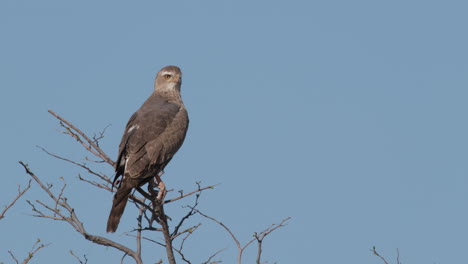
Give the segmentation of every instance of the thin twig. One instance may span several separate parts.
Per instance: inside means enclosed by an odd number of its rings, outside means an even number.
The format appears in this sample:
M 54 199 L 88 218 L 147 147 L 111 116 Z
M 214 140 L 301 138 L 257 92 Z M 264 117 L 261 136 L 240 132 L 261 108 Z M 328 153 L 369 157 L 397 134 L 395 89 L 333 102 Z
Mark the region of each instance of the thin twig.
M 173 249 L 181 256 L 182 260 L 189 264 L 191 264 L 191 262 L 187 259 L 183 253 L 183 247 L 185 243 L 185 242 L 201 224 L 200 222 L 199 224 L 183 231 L 178 234 L 179 235 L 183 235 L 181 234 L 187 233 L 185 237 L 183 238 L 181 243 L 179 249 L 175 248 Z
M 115 162 L 106 155 L 100 148 L 100 147 L 95 144 L 89 137 L 76 127 L 72 124 L 51 110 L 47 111 L 62 122 L 66 124 L 69 128 L 68 128 L 64 126 L 64 128 L 68 130 L 69 134 L 73 137 L 85 147 L 85 148 L 96 156 L 100 158 L 101 158 L 114 167 L 115 166 Z M 81 137 L 85 139 L 88 144 L 84 143 L 79 136 L 72 132 L 70 129 L 71 129 L 77 132 Z
M 198 202 L 200 195 L 201 194 L 197 194 L 196 196 L 195 203 L 193 207 L 190 207 L 190 211 L 181 219 L 175 228 L 171 235 L 172 239 L 174 239 L 177 234 L 178 236 L 178 232 L 180 228 L 184 222 L 184 221 L 188 219 L 193 215 L 195 214 L 194 207 L 195 209 L 198 204 Z
M 240 264 L 241 264 L 242 253 L 245 248 L 242 248 L 240 243 L 239 241 L 229 228 L 221 222 L 212 217 L 209 216 L 200 212 L 199 210 L 195 209 L 194 209 L 195 211 L 206 218 L 207 218 L 215 222 L 225 229 L 230 235 L 231 237 L 234 241 L 236 245 L 238 250 L 237 263 Z M 250 244 L 252 242 L 249 242 L 246 246 Z
M 99 140 L 100 140 L 105 137 L 104 136 L 106 130 L 110 125 L 110 124 L 105 127 L 104 128 L 103 130 L 99 132 L 99 135 L 96 135 L 96 133 L 94 133 L 93 138 L 94 143 L 99 147 Z
M 206 218 L 207 218 L 215 222 L 224 228 L 230 235 L 236 244 L 238 250 L 237 263 L 241 264 L 242 260 L 242 256 L 244 251 L 253 241 L 257 240 L 259 243 L 259 249 L 257 259 L 257 263 L 259 263 L 261 251 L 261 244 L 263 239 L 269 234 L 280 227 L 284 226 L 284 223 L 290 219 L 290 217 L 287 218 L 283 220 L 278 224 L 273 224 L 259 234 L 255 234 L 253 239 L 249 241 L 243 246 L 242 247 L 239 241 L 228 227 L 221 222 L 212 217 L 200 212 L 199 210 L 195 209 L 194 208 L 195 211 Z
M 52 243 L 44 244 L 40 244 L 39 246 L 40 240 L 39 238 L 33 246 L 30 252 L 29 252 L 27 257 L 23 260 L 22 264 L 25 264 L 29 262 L 34 256 L 38 251 L 45 247 L 49 246 Z
M 31 186 L 31 180 L 29 180 L 28 185 L 25 189 L 21 190 L 21 186 L 19 184 L 18 187 L 18 193 L 16 197 L 14 198 L 12 202 L 5 206 L 4 210 L 0 213 L 0 219 L 4 218 L 6 212 L 17 202 L 19 198 L 25 194 L 30 188 Z
M 210 264 L 221 263 L 221 261 L 211 261 L 211 259 L 213 259 L 216 255 L 225 250 L 225 248 L 220 250 L 219 250 L 210 256 L 207 261 L 206 261 L 201 264 Z
M 8 251 L 8 252 L 13 259 L 17 264 L 19 264 L 19 261 L 18 260 L 11 251 Z
M 256 233 L 255 232 L 254 236 L 257 241 L 258 245 L 257 246 L 257 257 L 256 264 L 261 264 L 260 259 L 261 259 L 262 247 L 263 239 L 272 232 L 277 229 L 281 227 L 285 226 L 285 222 L 292 218 L 290 217 L 286 217 L 288 218 L 282 220 L 279 224 L 273 224 L 269 227 L 263 231 L 258 234 Z
M 84 256 L 83 254 L 84 260 L 82 260 L 77 256 L 76 256 L 72 250 L 70 250 L 70 254 L 75 257 L 80 264 L 87 264 L 88 260 L 85 253 Z
M 71 163 L 84 169 L 89 172 L 89 173 L 98 177 L 102 180 L 110 184 L 111 182 L 110 178 L 105 175 L 102 175 L 92 170 L 87 166 L 84 164 L 79 163 L 69 159 L 63 157 L 52 153 L 40 146 L 35 146 L 41 149 L 42 151 L 51 156 L 58 159 Z
M 218 184 L 214 185 L 201 188 L 198 189 L 183 195 L 181 195 L 177 197 L 167 200 L 164 201 L 164 204 L 166 204 L 182 199 L 186 197 L 194 194 L 201 191 L 208 189 L 214 189 L 215 186 L 220 185 Z
M 385 258 L 380 255 L 376 250 L 375 246 L 370 250 L 372 251 L 374 255 L 378 256 L 385 264 L 389 264 L 388 263 L 385 259 Z

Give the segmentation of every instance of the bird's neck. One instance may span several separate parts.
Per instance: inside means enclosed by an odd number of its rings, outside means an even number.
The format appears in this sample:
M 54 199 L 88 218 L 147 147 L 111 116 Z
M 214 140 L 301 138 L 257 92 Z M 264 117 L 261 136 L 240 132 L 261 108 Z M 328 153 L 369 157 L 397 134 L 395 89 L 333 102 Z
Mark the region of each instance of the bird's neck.
M 182 102 L 182 99 L 180 94 L 181 93 L 176 90 L 155 90 L 153 94 L 158 97 L 162 98 L 168 101 L 178 102 Z

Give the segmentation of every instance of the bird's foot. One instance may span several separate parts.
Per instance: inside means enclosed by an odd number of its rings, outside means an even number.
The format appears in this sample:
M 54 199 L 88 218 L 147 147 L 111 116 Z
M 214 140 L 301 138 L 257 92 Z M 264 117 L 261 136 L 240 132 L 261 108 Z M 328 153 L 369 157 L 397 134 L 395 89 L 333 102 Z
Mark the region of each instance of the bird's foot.
M 158 190 L 159 188 L 158 193 L 156 199 L 162 201 L 164 200 L 167 193 L 167 191 L 165 185 L 163 181 L 159 181 L 158 186 Z

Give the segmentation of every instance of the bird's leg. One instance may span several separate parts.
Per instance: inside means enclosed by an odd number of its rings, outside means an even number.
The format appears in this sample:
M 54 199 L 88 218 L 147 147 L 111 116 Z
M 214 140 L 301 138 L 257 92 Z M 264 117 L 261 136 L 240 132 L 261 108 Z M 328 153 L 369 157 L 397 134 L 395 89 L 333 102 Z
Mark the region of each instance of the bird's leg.
M 159 215 L 159 211 L 158 200 L 156 199 L 157 195 L 157 194 L 156 190 L 155 192 L 156 184 L 154 180 L 150 180 L 148 184 L 148 192 L 150 193 L 150 197 L 149 200 L 152 201 L 153 208 L 152 213 L 152 215 L 150 221 L 150 226 L 151 226 L 153 221 L 160 222 Z
M 151 199 L 149 200 L 154 201 L 155 199 L 156 196 L 157 198 L 157 192 L 155 191 L 156 185 L 155 181 L 154 180 L 150 180 L 148 184 L 148 191 L 150 194 L 151 195 Z
M 156 182 L 158 185 L 158 190 L 159 188 L 158 194 L 156 198 L 158 200 L 159 200 L 163 201 L 167 193 L 167 191 L 164 183 L 161 179 L 161 177 L 163 174 L 163 172 L 160 176 L 158 173 L 155 177 Z

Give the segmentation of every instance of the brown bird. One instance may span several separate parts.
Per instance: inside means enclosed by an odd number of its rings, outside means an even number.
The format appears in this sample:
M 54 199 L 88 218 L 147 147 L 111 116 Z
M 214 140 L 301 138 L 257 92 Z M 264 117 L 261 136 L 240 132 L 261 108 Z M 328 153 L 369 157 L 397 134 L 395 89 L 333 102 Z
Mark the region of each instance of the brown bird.
M 133 189 L 142 186 L 155 178 L 159 190 L 157 199 L 164 199 L 166 191 L 165 186 L 160 177 L 164 169 L 181 146 L 185 138 L 189 122 L 187 111 L 183 103 L 180 93 L 182 78 L 181 70 L 175 66 L 167 66 L 160 70 L 156 76 L 154 92 L 131 117 L 128 122 L 119 147 L 119 152 L 115 169 L 116 173 L 114 183 L 122 176 L 120 183 L 113 199 L 112 207 L 107 224 L 107 232 L 115 232 L 117 228 L 129 197 Z

